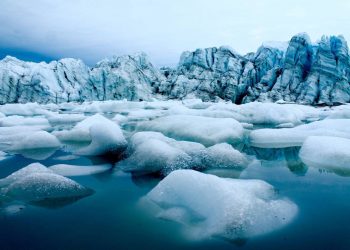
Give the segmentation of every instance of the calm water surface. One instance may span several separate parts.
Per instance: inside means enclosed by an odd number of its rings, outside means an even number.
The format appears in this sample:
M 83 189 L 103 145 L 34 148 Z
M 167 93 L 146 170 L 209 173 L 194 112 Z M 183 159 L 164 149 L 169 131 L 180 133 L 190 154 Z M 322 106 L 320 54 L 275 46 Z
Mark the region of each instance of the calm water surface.
M 255 178 L 265 180 L 277 188 L 281 195 L 289 198 L 299 206 L 299 212 L 296 218 L 290 224 L 283 228 L 266 235 L 236 242 L 230 242 L 219 239 L 210 239 L 203 241 L 191 241 L 184 234 L 183 226 L 176 223 L 157 218 L 143 206 L 139 200 L 161 180 L 155 177 L 136 177 L 114 168 L 104 173 L 90 176 L 74 177 L 72 179 L 95 190 L 94 194 L 70 204 L 48 204 L 44 207 L 26 204 L 20 212 L 13 214 L 1 213 L 0 218 L 0 249 L 149 249 L 291 249 L 323 249 L 327 250 L 336 249 L 350 249 L 350 182 L 349 178 L 307 167 L 301 164 L 297 157 L 297 149 L 275 150 L 261 150 L 245 148 L 246 153 L 258 155 L 259 160 L 254 161 L 246 170 L 241 173 L 240 178 L 247 179 Z M 34 161 L 20 156 L 15 156 L 0 162 L 0 177 L 2 178 Z M 72 160 L 63 161 L 56 158 L 67 154 L 59 150 L 48 159 L 40 162 L 47 166 L 60 163 L 80 165 L 88 165 L 101 163 L 106 159 L 91 159 L 82 157 Z

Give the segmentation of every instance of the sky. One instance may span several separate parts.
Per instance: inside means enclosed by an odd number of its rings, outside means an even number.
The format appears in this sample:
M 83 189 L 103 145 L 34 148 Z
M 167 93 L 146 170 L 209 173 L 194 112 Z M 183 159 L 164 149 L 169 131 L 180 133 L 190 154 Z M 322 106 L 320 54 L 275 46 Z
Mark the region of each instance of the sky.
M 66 0 L 0 0 L 0 58 L 9 54 L 25 60 L 40 61 L 47 61 L 67 57 L 79 58 L 91 65 L 104 58 L 119 55 L 131 54 L 143 51 L 148 54 L 152 62 L 158 66 L 172 66 L 176 65 L 182 52 L 188 50 L 192 51 L 198 48 L 229 46 L 241 54 L 254 51 L 265 41 L 289 41 L 292 36 L 301 32 L 307 32 L 313 41 L 317 41 L 323 35 L 337 35 L 342 34 L 350 42 L 350 0 L 342 0 L 323 1 L 317 0 L 201 0 Z

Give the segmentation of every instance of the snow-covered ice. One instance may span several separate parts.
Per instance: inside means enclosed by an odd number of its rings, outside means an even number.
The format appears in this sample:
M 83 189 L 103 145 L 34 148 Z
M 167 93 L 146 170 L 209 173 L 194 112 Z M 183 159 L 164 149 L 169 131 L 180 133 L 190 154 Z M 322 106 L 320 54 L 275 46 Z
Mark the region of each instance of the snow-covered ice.
M 212 169 L 216 168 L 233 169 L 242 170 L 248 165 L 248 161 L 246 157 L 242 153 L 235 149 L 230 145 L 226 143 L 220 143 L 222 144 L 217 144 L 206 149 L 205 156 L 202 161 L 205 168 L 209 168 Z
M 297 146 L 301 146 L 306 138 L 309 136 L 333 136 L 346 138 L 350 138 L 350 119 L 327 119 L 325 120 L 317 121 L 306 124 L 301 125 L 293 128 L 273 129 L 261 129 L 255 130 L 250 133 L 250 142 L 252 146 L 263 148 L 280 148 Z
M 201 153 L 205 148 L 204 146 L 198 143 L 182 141 L 177 141 L 173 139 L 169 138 L 158 132 L 138 132 L 132 136 L 128 150 L 130 156 L 119 164 L 124 171 L 138 172 L 145 173 L 161 172 L 165 175 L 176 169 L 189 168 L 197 163 L 192 158 Z
M 47 119 L 42 117 L 26 117 L 15 115 L 11 116 L 9 116 L 1 118 L 0 119 L 0 125 L 1 127 L 18 126 L 27 126 L 40 125 L 45 127 L 49 127 L 50 125 Z
M 185 141 L 178 141 L 165 136 L 161 133 L 148 131 L 149 132 L 139 132 L 133 135 L 131 138 L 128 150 L 129 157 L 118 165 L 125 171 L 145 173 L 161 172 L 164 176 L 177 169 L 207 169 L 220 168 L 242 170 L 247 166 L 248 161 L 242 153 L 236 150 L 230 145 L 226 143 L 219 144 L 206 148 L 200 143 Z
M 160 132 L 174 139 L 198 142 L 206 146 L 209 146 L 224 142 L 234 144 L 241 142 L 243 139 L 244 134 L 242 124 L 231 118 L 215 118 L 198 116 L 180 115 L 173 115 L 159 118 L 149 121 L 140 123 L 138 127 L 139 130 L 152 131 Z
M 11 151 L 16 151 L 27 150 L 36 149 L 53 148 L 57 148 L 61 145 L 58 139 L 53 135 L 45 131 L 38 131 L 36 132 L 30 133 L 20 140 L 14 143 L 9 149 Z
M 219 237 L 231 240 L 238 239 L 247 238 L 271 232 L 280 228 L 291 222 L 298 212 L 298 206 L 291 201 L 287 199 L 279 197 L 272 186 L 265 182 L 260 180 L 242 180 L 221 178 L 213 175 L 205 174 L 192 170 L 178 170 L 171 173 L 146 195 L 146 200 L 159 206 L 160 210 L 158 216 L 164 218 L 176 221 L 187 225 L 189 229 L 188 233 L 192 237 L 199 239 L 210 237 Z
M 125 138 L 121 129 L 118 124 L 110 120 L 99 114 L 96 114 L 78 123 L 73 129 L 69 130 L 58 131 L 52 132 L 62 141 L 70 141 L 87 142 L 91 142 L 88 146 L 78 149 L 73 153 L 80 155 L 89 155 L 93 156 L 106 154 L 111 153 L 116 153 L 120 154 L 127 146 L 127 142 Z
M 304 142 L 300 150 L 299 155 L 302 161 L 308 166 L 322 169 L 326 169 L 340 174 L 346 175 L 350 175 L 350 139 L 342 138 L 338 137 L 324 136 L 309 136 Z
M 0 180 L 0 187 L 1 185 L 0 194 L 10 199 L 28 202 L 36 202 L 59 199 L 80 198 L 91 194 L 92 190 L 84 187 L 72 180 L 57 174 L 38 163 L 34 163 L 17 171 L 5 178 Z
M 107 171 L 111 169 L 111 164 L 95 165 L 87 166 L 83 166 L 64 164 L 59 164 L 51 166 L 47 168 L 51 170 L 55 173 L 64 176 L 75 176 L 92 175 L 102 173 Z

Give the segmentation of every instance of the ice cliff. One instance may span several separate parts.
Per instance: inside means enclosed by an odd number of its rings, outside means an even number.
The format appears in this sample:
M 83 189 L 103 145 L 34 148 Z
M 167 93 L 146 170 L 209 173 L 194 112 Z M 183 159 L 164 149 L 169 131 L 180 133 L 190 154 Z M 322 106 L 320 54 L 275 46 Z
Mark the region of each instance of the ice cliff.
M 350 58 L 347 43 L 342 36 L 322 37 L 320 41 L 313 44 L 307 34 L 297 34 L 286 46 L 276 43 L 265 43 L 257 51 L 243 56 L 228 47 L 198 49 L 193 52 L 183 52 L 177 68 L 155 68 L 144 53 L 128 56 L 115 57 L 101 61 L 91 68 L 84 64 L 81 60 L 71 59 L 64 59 L 47 63 L 39 63 L 25 62 L 12 57 L 7 57 L 0 61 L 0 103 L 13 103 L 38 102 L 43 103 L 54 102 L 126 99 L 135 101 L 139 100 L 162 99 L 180 99 L 190 97 L 198 97 L 205 101 L 221 99 L 228 100 L 238 104 L 254 101 L 276 101 L 280 100 L 315 105 L 332 105 L 350 102 Z

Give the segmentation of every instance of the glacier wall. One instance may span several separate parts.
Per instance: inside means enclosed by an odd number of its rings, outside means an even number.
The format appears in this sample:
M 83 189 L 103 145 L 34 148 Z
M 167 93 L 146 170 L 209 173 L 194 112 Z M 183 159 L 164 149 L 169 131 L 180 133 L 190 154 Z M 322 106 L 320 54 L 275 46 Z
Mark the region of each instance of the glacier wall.
M 115 57 L 101 61 L 91 69 L 80 60 L 74 59 L 64 59 L 47 63 L 39 63 L 25 62 L 12 57 L 7 57 L 0 61 L 0 103 L 13 103 L 38 102 L 42 103 L 55 102 L 103 100 L 120 99 L 136 100 L 166 99 L 178 99 L 194 97 L 207 101 L 214 101 L 219 99 L 228 100 L 238 104 L 254 101 L 276 101 L 281 100 L 313 105 L 334 105 L 350 102 L 350 58 L 347 43 L 342 36 L 322 37 L 318 43 L 312 44 L 307 34 L 298 34 L 292 38 L 286 46 L 268 43 L 261 46 L 256 53 L 250 53 L 243 56 L 227 47 L 199 49 L 193 52 L 183 52 L 177 68 L 155 68 L 144 53 L 128 56 Z

